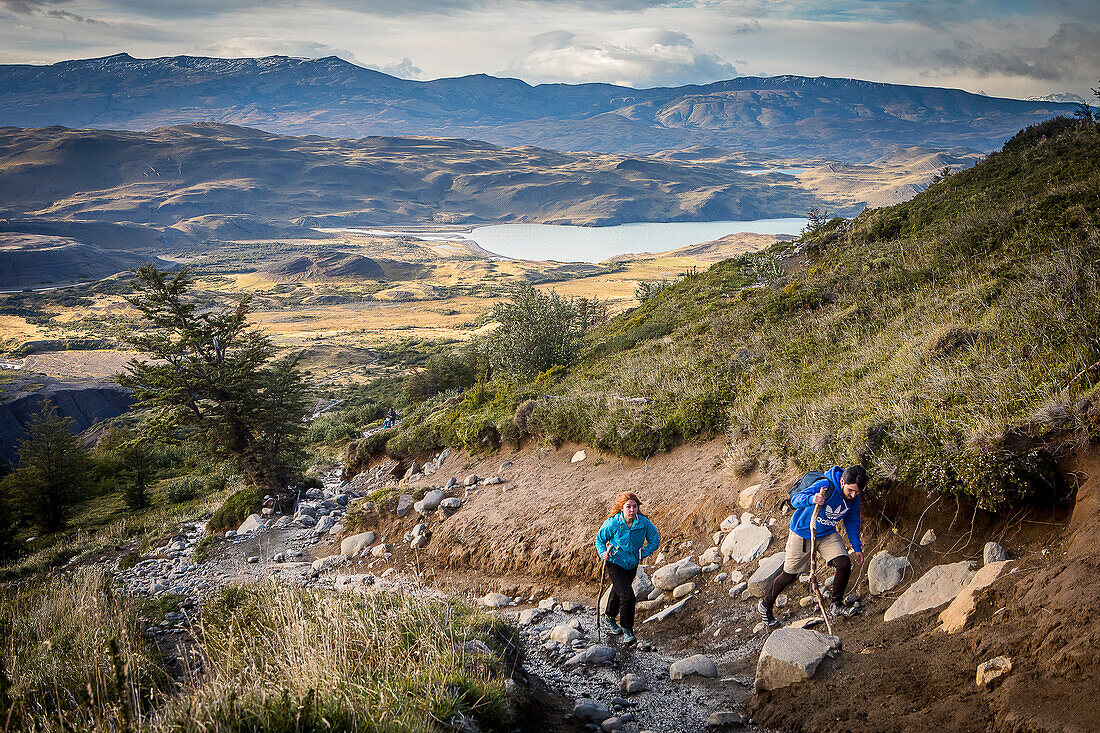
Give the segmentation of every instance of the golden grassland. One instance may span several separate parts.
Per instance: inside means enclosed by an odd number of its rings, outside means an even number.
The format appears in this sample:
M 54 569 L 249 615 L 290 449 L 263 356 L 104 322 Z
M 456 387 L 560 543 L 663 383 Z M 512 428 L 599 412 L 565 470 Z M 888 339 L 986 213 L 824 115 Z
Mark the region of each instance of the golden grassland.
M 232 242 L 225 245 L 158 256 L 191 267 L 198 280 L 197 291 L 209 306 L 226 305 L 247 295 L 252 297 L 251 321 L 283 349 L 311 349 L 307 365 L 321 381 L 355 382 L 378 372 L 360 352 L 404 341 L 462 341 L 485 329 L 494 303 L 507 296 L 509 283 L 526 280 L 570 298 L 605 300 L 610 315 L 637 305 L 635 290 L 640 281 L 670 280 L 687 271 L 706 269 L 713 262 L 770 245 L 777 237 L 746 234 L 668 252 L 618 257 L 599 265 L 499 259 L 468 243 L 441 243 L 342 232 L 324 240 Z M 81 305 L 61 305 L 48 299 L 30 299 L 37 313 L 29 315 L 0 315 L 0 342 L 7 360 L 22 364 L 23 370 L 61 379 L 107 377 L 120 371 L 134 353 L 121 348 L 72 349 L 44 347 L 20 353 L 31 342 L 80 338 L 104 339 L 121 347 L 121 338 L 139 323 L 136 312 L 119 293 L 106 294 L 85 288 Z M 309 279 L 280 275 L 279 265 L 299 256 L 318 256 L 333 252 L 371 258 L 396 276 L 381 280 L 358 277 L 316 277 Z

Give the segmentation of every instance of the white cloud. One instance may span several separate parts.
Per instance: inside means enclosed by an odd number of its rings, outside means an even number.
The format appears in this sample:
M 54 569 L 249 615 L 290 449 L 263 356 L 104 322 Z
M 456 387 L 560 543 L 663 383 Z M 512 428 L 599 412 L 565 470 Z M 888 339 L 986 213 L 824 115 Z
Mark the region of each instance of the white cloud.
M 408 57 L 404 57 L 400 62 L 386 65 L 381 65 L 365 64 L 366 68 L 373 69 L 399 78 L 414 79 L 422 76 L 423 70 L 412 62 Z
M 736 68 L 721 56 L 696 48 L 692 39 L 684 33 L 653 28 L 637 28 L 609 34 L 591 35 L 558 30 L 539 34 L 531 39 L 531 51 L 524 57 L 515 61 L 506 72 L 532 82 L 603 82 L 635 87 L 667 86 L 706 83 L 734 77 L 737 73 Z

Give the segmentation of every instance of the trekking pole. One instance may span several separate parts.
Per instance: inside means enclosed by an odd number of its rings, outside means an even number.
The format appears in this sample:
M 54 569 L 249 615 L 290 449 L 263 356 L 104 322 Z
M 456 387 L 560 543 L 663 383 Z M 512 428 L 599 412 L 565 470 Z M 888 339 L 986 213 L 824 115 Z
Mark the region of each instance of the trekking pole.
M 811 587 L 817 601 L 819 609 L 825 622 L 829 635 L 833 635 L 831 624 L 825 609 L 823 598 L 818 582 L 817 577 L 816 542 L 816 523 L 820 511 L 821 505 L 815 504 L 812 514 L 810 528 L 810 577 Z
M 603 592 L 603 585 L 606 568 L 606 561 L 601 557 L 601 573 L 599 587 L 599 591 L 596 599 L 595 608 L 595 622 L 597 630 L 597 643 L 602 645 L 601 626 L 599 616 L 601 612 L 600 608 Z

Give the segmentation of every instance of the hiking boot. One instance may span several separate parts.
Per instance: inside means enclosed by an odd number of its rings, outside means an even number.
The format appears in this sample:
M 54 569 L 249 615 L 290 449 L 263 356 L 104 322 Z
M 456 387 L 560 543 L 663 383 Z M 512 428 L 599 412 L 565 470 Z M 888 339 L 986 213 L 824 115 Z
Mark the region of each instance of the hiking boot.
M 765 604 L 764 600 L 760 600 L 755 609 L 768 628 L 774 628 L 778 627 L 780 623 L 775 617 L 771 609 Z
M 609 634 L 619 635 L 624 633 L 624 629 L 618 624 L 614 618 L 605 615 L 603 616 L 604 628 Z
M 627 646 L 635 644 L 637 640 L 632 629 L 625 627 L 621 629 L 624 635 L 623 638 L 623 645 Z
M 861 612 L 861 607 L 859 603 L 847 604 L 842 601 L 834 601 L 829 611 L 830 616 L 848 618 L 856 615 Z

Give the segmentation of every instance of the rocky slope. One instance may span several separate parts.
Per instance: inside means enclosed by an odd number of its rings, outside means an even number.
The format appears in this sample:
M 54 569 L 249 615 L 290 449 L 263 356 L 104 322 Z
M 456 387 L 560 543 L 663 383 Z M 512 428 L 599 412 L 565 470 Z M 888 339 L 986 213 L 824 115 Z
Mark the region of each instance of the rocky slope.
M 342 482 L 334 470 L 287 515 L 254 516 L 219 542 L 201 563 L 191 556 L 203 532 L 193 526 L 118 576 L 130 594 L 180 594 L 183 610 L 149 632 L 159 637 L 185 637 L 189 614 L 214 587 L 267 577 L 345 592 L 442 593 L 472 597 L 518 626 L 525 644 L 524 667 L 511 682 L 514 693 L 538 699 L 546 731 L 603 725 L 603 730 L 705 730 L 758 726 L 786 730 L 856 729 L 1087 730 L 1097 711 L 1086 691 L 1095 685 L 1097 612 L 1095 540 L 1100 521 L 1095 505 L 1095 458 L 1066 467 L 1081 479 L 1075 511 L 1034 507 L 1006 520 L 976 513 L 968 523 L 949 509 L 899 496 L 867 496 L 863 537 L 868 564 L 855 570 L 850 590 L 863 603 L 862 616 L 832 620 L 828 635 L 806 582 L 792 585 L 778 603 L 784 626 L 772 633 L 761 626 L 752 606 L 781 559 L 789 512 L 782 506 L 783 486 L 765 488 L 754 475 L 737 480 L 723 468 L 724 445 L 685 446 L 645 462 L 610 459 L 578 446 L 478 458 L 447 450 L 415 465 L 385 462 Z M 614 496 L 625 487 L 637 491 L 662 534 L 662 549 L 640 575 L 639 643 L 633 650 L 593 626 L 598 576 L 590 540 Z
M 1072 114 L 1072 104 L 991 98 L 958 90 L 885 84 L 857 80 L 790 76 L 738 78 L 701 86 L 639 89 L 603 84 L 547 84 L 531 86 L 519 80 L 479 75 L 422 82 L 396 78 L 331 57 L 313 60 L 282 57 L 223 59 L 183 56 L 140 60 L 121 53 L 110 57 L 69 61 L 46 66 L 0 65 L 0 124 L 31 127 L 50 126 L 147 129 L 198 121 L 241 124 L 283 133 L 360 137 L 366 135 L 423 135 L 478 138 L 505 145 L 537 145 L 554 149 L 591 150 L 638 154 L 702 144 L 792 156 L 825 156 L 866 162 L 897 147 L 964 145 L 981 150 L 993 149 L 1022 126 L 1059 114 Z

